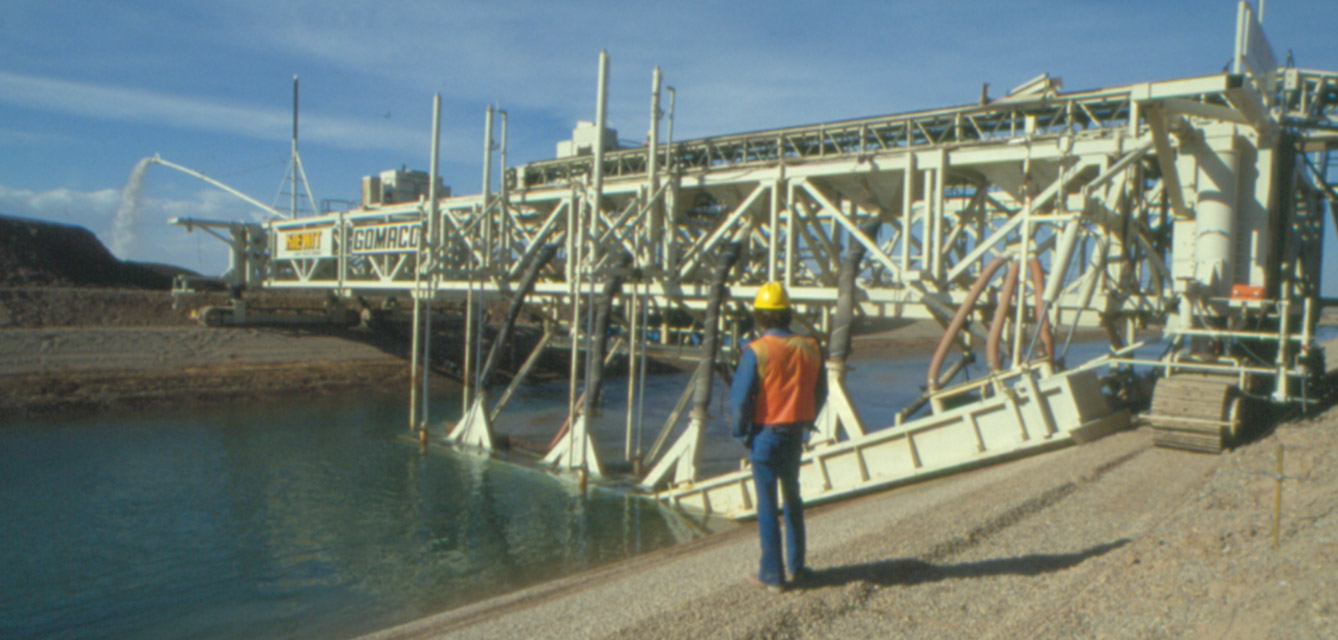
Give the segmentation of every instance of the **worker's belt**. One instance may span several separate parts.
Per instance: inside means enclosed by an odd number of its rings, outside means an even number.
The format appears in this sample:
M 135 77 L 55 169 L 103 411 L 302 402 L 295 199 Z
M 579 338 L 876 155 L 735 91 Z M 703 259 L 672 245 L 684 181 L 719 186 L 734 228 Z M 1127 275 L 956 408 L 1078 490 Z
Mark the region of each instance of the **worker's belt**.
M 812 421 L 794 421 L 796 422 L 791 422 L 768 424 L 761 425 L 766 429 L 781 430 L 800 430 L 812 428 Z

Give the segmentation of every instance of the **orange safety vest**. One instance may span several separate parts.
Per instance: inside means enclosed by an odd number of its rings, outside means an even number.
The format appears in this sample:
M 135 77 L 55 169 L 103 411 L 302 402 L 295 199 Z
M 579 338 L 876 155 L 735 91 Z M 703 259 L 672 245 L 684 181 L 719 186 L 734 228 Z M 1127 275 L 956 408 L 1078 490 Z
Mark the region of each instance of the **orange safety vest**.
M 815 399 L 817 381 L 822 368 L 822 356 L 817 341 L 811 337 L 795 335 L 783 336 L 764 334 L 749 344 L 756 357 L 759 385 L 754 402 L 753 423 L 760 425 L 772 425 L 814 420 L 816 416 Z

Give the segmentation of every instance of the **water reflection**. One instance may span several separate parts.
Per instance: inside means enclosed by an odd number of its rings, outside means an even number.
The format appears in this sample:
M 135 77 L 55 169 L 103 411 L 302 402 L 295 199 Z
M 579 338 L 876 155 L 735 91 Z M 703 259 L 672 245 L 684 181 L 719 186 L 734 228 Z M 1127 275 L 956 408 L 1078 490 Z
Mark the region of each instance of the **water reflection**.
M 606 490 L 582 495 L 574 485 L 489 460 L 433 450 L 423 454 L 405 435 L 403 398 L 394 396 L 233 408 L 202 417 L 181 413 L 110 421 L 88 420 L 10 426 L 0 434 L 0 637 L 345 636 L 368 631 L 678 542 L 692 531 L 655 504 Z

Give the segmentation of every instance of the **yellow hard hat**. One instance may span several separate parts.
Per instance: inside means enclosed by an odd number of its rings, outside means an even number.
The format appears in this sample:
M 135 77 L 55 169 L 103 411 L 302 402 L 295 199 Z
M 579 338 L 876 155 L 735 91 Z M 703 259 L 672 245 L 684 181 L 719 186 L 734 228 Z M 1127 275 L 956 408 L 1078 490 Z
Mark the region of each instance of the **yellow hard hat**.
M 790 300 L 782 284 L 778 282 L 773 281 L 766 283 L 759 288 L 754 303 L 754 308 L 758 310 L 785 310 L 790 308 Z

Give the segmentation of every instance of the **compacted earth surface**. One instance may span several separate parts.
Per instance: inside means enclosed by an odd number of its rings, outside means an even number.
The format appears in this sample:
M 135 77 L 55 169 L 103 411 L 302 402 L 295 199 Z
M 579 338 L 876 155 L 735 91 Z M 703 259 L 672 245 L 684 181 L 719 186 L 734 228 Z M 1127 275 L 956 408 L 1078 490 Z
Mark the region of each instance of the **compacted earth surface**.
M 0 288 L 0 420 L 94 411 L 131 411 L 162 405 L 227 402 L 266 396 L 332 394 L 354 389 L 366 392 L 407 389 L 409 371 L 402 339 L 365 329 L 332 327 L 299 329 L 278 327 L 208 328 L 191 317 L 191 310 L 227 301 L 221 296 L 204 296 L 179 302 L 175 310 L 169 292 L 148 290 Z M 319 305 L 320 301 L 286 299 L 285 304 Z M 435 376 L 436 384 L 450 384 L 450 380 Z

